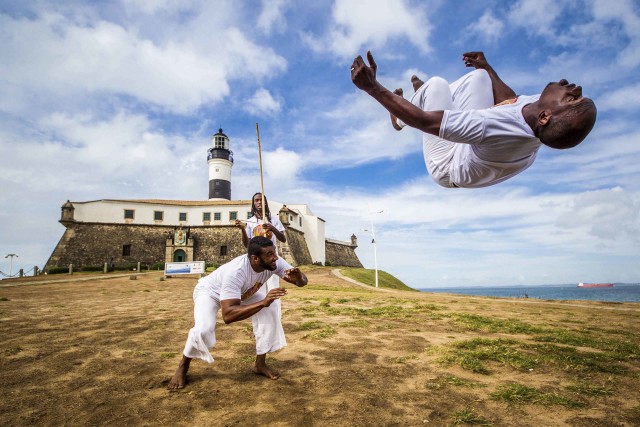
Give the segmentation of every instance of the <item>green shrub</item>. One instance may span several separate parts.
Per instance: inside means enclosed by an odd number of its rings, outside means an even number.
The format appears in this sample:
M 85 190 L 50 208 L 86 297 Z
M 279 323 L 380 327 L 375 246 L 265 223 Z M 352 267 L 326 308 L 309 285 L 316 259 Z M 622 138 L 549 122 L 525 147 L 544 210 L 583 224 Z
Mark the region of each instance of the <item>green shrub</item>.
M 47 270 L 47 274 L 57 274 L 68 273 L 69 269 L 68 267 L 51 267 Z
M 103 268 L 105 267 L 99 266 L 83 266 L 85 267 L 81 267 L 80 271 L 88 272 L 95 271 L 103 271 Z

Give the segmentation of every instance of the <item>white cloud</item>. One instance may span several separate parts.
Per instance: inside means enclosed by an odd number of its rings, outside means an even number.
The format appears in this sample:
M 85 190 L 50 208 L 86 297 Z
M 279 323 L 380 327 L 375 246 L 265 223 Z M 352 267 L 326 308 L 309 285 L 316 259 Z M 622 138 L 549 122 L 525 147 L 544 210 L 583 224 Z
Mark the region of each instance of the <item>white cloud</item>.
M 582 193 L 576 196 L 572 203 L 570 210 L 564 213 L 558 218 L 557 225 L 562 228 L 569 229 L 581 229 L 581 235 L 591 235 L 605 242 L 627 239 L 640 244 L 640 199 L 637 194 L 630 193 L 617 186 L 616 188 L 599 190 Z
M 275 30 L 278 33 L 282 33 L 286 28 L 286 21 L 284 17 L 284 10 L 288 5 L 288 0 L 262 0 L 262 10 L 258 18 L 257 23 L 258 28 L 268 34 Z
M 244 109 L 254 115 L 266 114 L 271 115 L 276 114 L 282 110 L 281 100 L 277 99 L 267 90 L 263 88 L 259 88 L 254 94 L 245 104 Z
M 152 14 L 160 12 L 165 12 L 178 13 L 185 10 L 188 10 L 196 2 L 181 0 L 122 0 L 123 4 L 130 9 L 136 9 L 147 14 Z
M 307 35 L 306 41 L 310 48 L 318 52 L 328 51 L 342 58 L 348 58 L 364 48 L 374 51 L 384 46 L 391 39 L 406 39 L 423 53 L 428 53 L 431 49 L 429 38 L 432 27 L 423 9 L 417 4 L 408 4 L 402 0 L 370 0 L 353 2 L 348 0 L 335 0 L 332 13 L 334 21 L 327 33 L 318 38 Z
M 441 190 L 425 176 L 384 192 L 335 188 L 330 191 L 315 187 L 311 182 L 301 182 L 298 188 L 290 188 L 279 194 L 280 201 L 294 203 L 302 200 L 327 221 L 327 236 L 345 241 L 354 232 L 359 238 L 358 256 L 368 268 L 373 268 L 373 253 L 370 234 L 359 230 L 368 227 L 372 218 L 375 226 L 379 268 L 390 272 L 416 287 L 466 284 L 471 285 L 511 284 L 574 283 L 586 280 L 610 280 L 614 277 L 635 277 L 640 269 L 624 259 L 638 249 L 638 213 L 640 193 L 609 189 L 598 192 L 533 194 L 526 189 L 507 185 L 479 190 Z M 386 209 L 379 215 L 369 216 L 367 206 Z M 606 257 L 622 257 L 617 264 L 602 260 Z M 623 229 L 613 234 L 606 233 L 611 228 L 619 226 Z M 614 271 L 623 266 L 628 269 L 623 272 Z M 611 212 L 603 213 L 609 204 Z
M 468 26 L 465 32 L 470 38 L 474 35 L 478 35 L 485 41 L 489 43 L 494 43 L 503 35 L 504 29 L 504 23 L 499 19 L 495 17 L 492 11 L 487 10 L 480 18 L 477 22 Z
M 269 179 L 270 185 L 277 188 L 288 187 L 297 187 L 299 184 L 297 177 L 302 167 L 302 163 L 300 155 L 293 151 L 279 147 L 274 151 L 264 152 L 264 156 L 263 164 L 265 179 Z
M 268 48 L 257 46 L 235 28 L 219 29 L 219 43 L 207 52 L 200 51 L 188 42 L 169 42 L 162 46 L 141 37 L 135 31 L 110 22 L 100 21 L 89 27 L 78 25 L 59 15 L 47 14 L 35 20 L 0 17 L 4 42 L 0 75 L 7 83 L 10 90 L 19 90 L 29 94 L 36 93 L 41 97 L 67 97 L 79 94 L 98 94 L 108 92 L 131 96 L 175 112 L 186 113 L 204 104 L 220 102 L 229 92 L 229 79 L 241 75 L 245 78 L 263 78 L 285 69 L 286 61 Z
M 627 112 L 631 110 L 640 109 L 640 83 L 628 86 L 606 93 L 598 99 L 597 105 L 600 111 L 610 110 L 619 110 Z
M 629 40 L 627 46 L 618 52 L 618 64 L 626 68 L 632 68 L 640 65 L 640 18 L 637 3 L 627 0 L 621 0 L 616 2 L 612 2 L 600 0 L 595 0 L 593 9 L 595 18 L 601 20 L 614 20 L 621 23 Z
M 553 26 L 555 21 L 561 14 L 564 7 L 565 1 L 553 0 L 520 0 L 513 6 L 509 12 L 508 21 L 513 24 L 522 26 L 528 31 L 533 34 L 549 37 L 553 37 L 555 33 Z

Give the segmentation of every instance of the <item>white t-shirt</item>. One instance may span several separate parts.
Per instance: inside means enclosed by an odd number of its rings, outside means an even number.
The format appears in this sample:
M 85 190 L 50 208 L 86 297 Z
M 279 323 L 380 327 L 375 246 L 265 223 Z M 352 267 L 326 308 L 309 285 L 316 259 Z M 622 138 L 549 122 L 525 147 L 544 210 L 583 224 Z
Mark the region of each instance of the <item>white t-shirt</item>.
M 454 147 L 455 152 L 452 158 L 450 173 L 451 182 L 462 187 L 482 187 L 495 184 L 511 177 L 528 168 L 534 161 L 541 143 L 524 119 L 522 112 L 523 107 L 538 100 L 540 95 L 519 96 L 514 103 L 495 106 L 487 109 L 460 111 L 445 110 L 439 133 L 440 138 L 457 143 Z
M 246 229 L 247 237 L 250 239 L 254 237 L 254 230 L 259 224 L 263 224 L 265 221 L 260 220 L 255 216 L 253 216 L 247 220 L 246 225 L 247 223 Z M 270 223 L 279 231 L 283 233 L 285 232 L 285 229 L 278 217 L 278 215 L 272 215 Z M 277 245 L 277 240 L 276 235 L 272 233 L 271 239 L 273 243 L 276 248 L 276 254 L 278 254 Z
M 278 258 L 276 262 L 276 269 L 273 271 L 265 270 L 261 272 L 255 272 L 251 266 L 249 256 L 244 254 L 223 265 L 210 274 L 198 281 L 196 287 L 207 291 L 210 296 L 219 301 L 230 299 L 239 299 L 245 301 L 255 294 L 271 276 L 275 274 L 282 278 L 285 271 L 294 268 L 281 258 Z

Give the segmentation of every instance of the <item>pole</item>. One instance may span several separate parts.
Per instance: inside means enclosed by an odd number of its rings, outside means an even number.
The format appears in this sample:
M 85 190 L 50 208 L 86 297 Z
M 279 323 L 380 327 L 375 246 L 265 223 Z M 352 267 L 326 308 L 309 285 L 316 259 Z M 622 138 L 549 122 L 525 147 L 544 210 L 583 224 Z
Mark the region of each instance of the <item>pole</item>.
M 262 220 L 265 224 L 266 212 L 264 193 L 263 172 L 261 153 L 261 147 L 259 131 L 259 125 L 260 124 L 256 123 L 256 128 L 258 148 L 259 159 L 260 175 L 261 192 L 262 210 Z
M 379 284 L 378 277 L 377 254 L 375 237 L 375 233 L 374 229 L 373 220 L 371 219 L 372 240 L 374 251 L 374 258 L 375 278 L 375 287 L 378 288 L 378 282 Z
M 6 258 L 10 258 L 10 271 L 9 276 L 12 276 L 12 263 L 13 257 L 20 257 L 16 254 L 15 254 L 11 253 L 13 254 L 8 254 L 5 256 L 5 260 Z
M 264 192 L 263 172 L 261 152 L 261 147 L 259 131 L 259 125 L 260 124 L 256 123 L 256 128 L 258 148 L 259 159 L 260 175 L 261 192 L 262 206 L 262 218 L 264 222 L 265 216 Z

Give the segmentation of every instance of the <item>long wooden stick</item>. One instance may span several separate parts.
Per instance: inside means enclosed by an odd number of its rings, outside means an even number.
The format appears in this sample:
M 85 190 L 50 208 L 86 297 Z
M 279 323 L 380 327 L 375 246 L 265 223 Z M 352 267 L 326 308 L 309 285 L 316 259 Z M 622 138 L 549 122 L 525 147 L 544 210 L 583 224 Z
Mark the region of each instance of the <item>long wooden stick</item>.
M 261 193 L 262 209 L 262 219 L 263 223 L 266 223 L 265 211 L 266 211 L 264 194 L 263 171 L 262 165 L 261 148 L 260 138 L 259 131 L 259 126 L 256 122 L 256 128 L 258 147 L 259 158 L 260 174 Z

